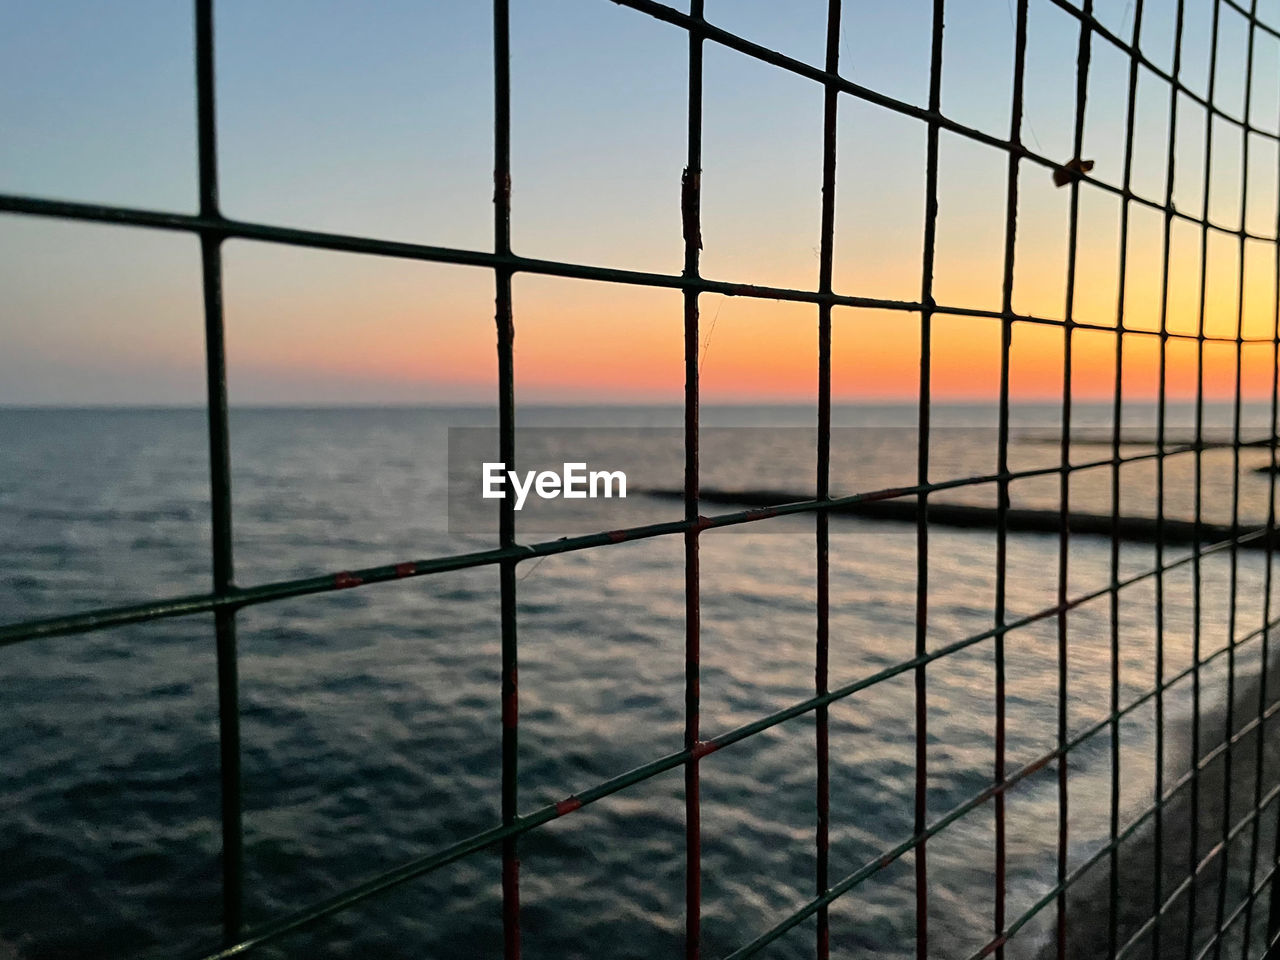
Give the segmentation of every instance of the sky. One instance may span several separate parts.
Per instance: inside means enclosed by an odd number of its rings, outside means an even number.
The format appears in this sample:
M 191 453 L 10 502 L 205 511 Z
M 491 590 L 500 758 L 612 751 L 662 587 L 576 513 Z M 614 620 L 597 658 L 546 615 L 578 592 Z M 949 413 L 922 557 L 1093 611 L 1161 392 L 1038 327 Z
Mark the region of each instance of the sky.
M 468 1 L 217 0 L 215 16 L 220 193 L 228 217 L 476 250 L 492 249 L 492 26 L 489 4 Z M 687 40 L 683 30 L 604 0 L 512 0 L 512 246 L 519 255 L 677 274 L 683 262 L 679 201 L 685 155 Z M 232 241 L 224 246 L 229 391 L 232 404 L 493 402 L 496 377 L 492 273 L 481 269 Z M 196 210 L 193 30 L 189 5 L 166 0 L 9 0 L 0 7 L 0 192 L 185 212 Z M 187 235 L 0 214 L 0 404 L 165 404 L 203 401 L 203 339 L 198 242 Z M 709 42 L 705 56 L 702 275 L 716 279 L 812 289 L 818 282 L 823 87 Z M 675 291 L 520 274 L 513 280 L 518 402 L 681 402 L 683 381 L 681 296 Z M 912 301 L 920 299 L 926 124 L 845 95 L 839 111 L 834 282 L 837 293 Z M 816 306 L 703 295 L 701 379 L 705 402 L 812 402 L 816 394 Z M 1001 151 L 944 131 L 940 138 L 936 300 L 953 307 L 1000 308 L 1007 160 Z M 948 117 L 1003 138 L 1009 131 L 1014 24 L 1012 0 L 950 0 L 945 30 L 941 108 Z M 932 0 L 847 2 L 840 41 L 844 76 L 913 105 L 927 103 Z M 836 308 L 833 333 L 833 394 L 837 400 L 912 400 L 918 388 L 920 318 L 912 312 Z M 1030 0 L 1023 141 L 1033 150 L 1066 161 L 1072 153 L 1078 21 L 1046 0 Z M 1022 164 L 1014 310 L 1053 319 L 1065 314 L 1068 196 L 1040 164 Z M 932 336 L 934 397 L 977 401 L 995 396 L 1001 345 L 997 320 L 937 315 Z M 1120 200 L 1087 184 L 1081 189 L 1076 319 L 1114 326 L 1118 298 Z M 706 0 L 709 21 L 814 65 L 823 61 L 826 0 Z M 1110 43 L 1094 39 L 1083 152 L 1102 181 L 1121 183 L 1129 60 Z M 1133 205 L 1124 302 L 1129 327 L 1158 329 L 1163 217 Z M 1168 84 L 1143 67 L 1138 81 L 1133 191 L 1156 201 L 1165 198 Z M 1060 397 L 1064 341 L 1059 327 L 1015 323 L 1010 389 L 1023 400 Z M 1200 292 L 1200 230 L 1177 221 L 1171 241 L 1170 330 L 1194 333 Z M 1215 119 L 1209 218 L 1232 229 L 1241 225 L 1242 132 Z M 1198 214 L 1203 201 L 1205 110 L 1180 98 L 1173 199 L 1178 209 Z M 1211 232 L 1205 292 L 1209 333 L 1235 334 L 1239 241 Z M 1274 323 L 1275 247 L 1253 240 L 1244 245 L 1244 333 L 1269 337 Z M 1245 18 L 1223 7 L 1214 100 L 1227 114 L 1244 117 Z M 1252 136 L 1244 223 L 1251 232 L 1276 232 L 1276 142 Z M 1073 338 L 1074 392 L 1083 401 L 1111 395 L 1115 337 L 1078 331 Z M 1250 122 L 1273 133 L 1280 118 L 1280 40 L 1257 32 Z M 1182 77 L 1191 91 L 1208 92 L 1211 0 L 1186 0 Z M 1171 68 L 1174 0 L 1147 0 L 1141 48 L 1157 67 Z M 1125 390 L 1148 397 L 1158 389 L 1156 337 L 1125 337 Z M 1195 345 L 1170 341 L 1170 395 L 1194 393 Z M 1209 347 L 1205 383 L 1209 395 L 1230 395 L 1235 350 Z M 1245 348 L 1246 392 L 1270 393 L 1270 345 Z M 1122 37 L 1133 33 L 1131 1 L 1095 0 L 1097 18 Z M 1280 0 L 1263 0 L 1259 16 L 1280 27 Z

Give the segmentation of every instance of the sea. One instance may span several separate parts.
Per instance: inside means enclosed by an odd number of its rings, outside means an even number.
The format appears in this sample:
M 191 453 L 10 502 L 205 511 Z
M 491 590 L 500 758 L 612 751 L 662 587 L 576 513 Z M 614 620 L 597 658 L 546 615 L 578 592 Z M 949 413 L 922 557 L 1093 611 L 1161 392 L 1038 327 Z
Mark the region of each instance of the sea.
M 247 924 L 277 918 L 501 822 L 498 569 L 487 566 L 251 606 L 238 614 Z M 0 955 L 26 959 L 200 956 L 219 945 L 219 802 L 217 698 L 212 617 L 196 615 L 0 647 Z M 38 409 L 0 408 L 0 624 L 208 591 L 211 583 L 207 422 L 203 409 Z M 684 550 L 680 536 L 662 536 L 529 560 L 518 566 L 519 808 L 528 812 L 682 748 L 684 716 Z M 497 532 L 449 529 L 449 428 L 494 425 L 495 411 L 482 407 L 234 408 L 230 414 L 236 583 L 248 586 L 493 547 Z M 684 955 L 684 779 L 675 768 L 529 832 L 518 842 L 525 958 L 654 958 Z M 703 956 L 720 957 L 765 931 L 815 895 L 815 721 L 809 712 L 709 755 L 702 762 Z M 798 515 L 701 533 L 701 728 L 708 738 L 813 695 L 816 566 L 813 517 Z M 502 956 L 500 854 L 491 848 L 389 890 L 261 949 L 269 957 L 485 958 Z M 890 676 L 831 705 L 831 880 L 853 873 L 912 836 L 917 771 L 914 672 Z M 888 671 L 916 654 L 918 556 L 915 525 L 836 516 L 831 521 L 831 687 Z M 926 820 L 945 818 L 993 781 L 996 647 L 986 638 L 932 661 L 926 669 Z M 925 846 L 930 957 L 967 958 L 993 938 L 995 814 L 990 800 L 951 822 Z M 701 482 L 716 489 L 814 490 L 813 407 L 703 407 L 702 424 L 783 440 L 704 449 Z M 1069 538 L 1068 595 L 1101 594 L 1068 612 L 1067 735 L 1097 727 L 1111 705 L 1110 541 L 1078 534 Z M 936 651 L 994 626 L 996 532 L 936 527 L 928 531 L 926 647 Z M 1050 615 L 1006 635 L 1007 770 L 1014 771 L 1054 749 L 1058 736 L 1058 620 Z M 840 496 L 916 482 L 915 406 L 836 406 L 831 489 Z M 916 854 L 908 852 L 840 897 L 830 908 L 833 956 L 915 957 Z M 1236 671 L 1257 675 L 1267 582 L 1264 551 L 1214 551 L 1199 564 L 1201 658 L 1240 638 Z M 1052 762 L 1007 791 L 1006 916 L 1017 918 L 1051 891 L 1057 870 L 1059 777 Z M 1195 601 L 1192 564 L 1183 562 L 1161 578 L 1164 675 L 1163 731 L 1166 781 L 1188 767 Z M 1108 842 L 1112 733 L 1105 723 L 1068 755 L 1068 872 Z M 1202 514 L 1210 522 L 1265 523 L 1272 489 L 1267 448 L 1210 447 L 1202 455 Z M 928 442 L 930 482 L 996 472 L 995 410 L 935 403 Z M 1120 704 L 1138 702 L 1156 684 L 1157 582 L 1146 576 L 1118 592 Z M 1009 533 L 1006 619 L 1025 618 L 1057 604 L 1059 536 Z M 1154 799 L 1156 707 L 1149 697 L 1119 721 L 1121 822 L 1138 815 Z M 668 407 L 522 407 L 518 422 L 528 428 L 623 428 L 680 427 L 681 410 Z M 1054 403 L 1015 407 L 1008 460 L 1013 471 L 1059 465 L 1061 410 Z M 653 519 L 679 519 L 683 505 L 649 493 L 681 487 L 680 458 L 665 449 L 627 493 Z M 1078 465 L 1109 459 L 1110 406 L 1075 404 L 1069 458 Z M 1154 458 L 1121 468 L 1121 512 L 1154 517 L 1159 506 Z M 1195 456 L 1184 451 L 1167 459 L 1165 516 L 1193 518 Z M 1111 513 L 1110 465 L 1071 474 L 1070 510 Z M 1155 450 L 1156 407 L 1132 402 L 1123 409 L 1125 457 Z M 1060 476 L 1051 472 L 1012 483 L 1013 505 L 1057 510 Z M 1225 697 L 1227 658 L 1219 654 L 1200 671 L 1205 724 L 1212 728 Z M 1009 942 L 1006 957 L 1035 956 L 1054 920 L 1051 902 Z M 807 920 L 768 948 L 767 957 L 812 957 L 815 922 Z M 1118 559 L 1122 582 L 1154 567 L 1154 545 L 1123 542 Z M 1194 408 L 1171 402 L 1165 421 L 1170 448 L 1193 439 Z M 1212 402 L 1204 409 L 1205 437 L 1231 439 L 1232 404 Z M 1243 406 L 1241 436 L 1267 437 L 1271 413 L 1266 403 Z M 991 483 L 933 493 L 935 500 L 995 505 Z M 607 467 L 608 450 L 578 449 L 565 456 Z M 1165 563 L 1187 556 L 1190 545 L 1168 545 Z M 708 502 L 704 515 L 738 509 Z

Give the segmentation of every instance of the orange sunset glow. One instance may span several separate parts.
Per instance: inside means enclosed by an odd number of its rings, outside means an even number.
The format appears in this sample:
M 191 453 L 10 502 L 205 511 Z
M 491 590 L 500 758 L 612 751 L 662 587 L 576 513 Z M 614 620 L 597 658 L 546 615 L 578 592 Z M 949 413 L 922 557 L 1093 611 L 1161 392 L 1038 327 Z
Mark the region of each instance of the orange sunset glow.
M 231 244 L 227 260 L 228 333 L 234 397 L 237 367 L 287 383 L 310 370 L 335 383 L 372 379 L 410 392 L 428 386 L 466 401 L 485 397 L 496 381 L 490 278 L 477 269 Z M 683 383 L 683 305 L 679 291 L 519 274 L 514 282 L 517 391 L 530 402 L 590 400 L 606 395 L 635 402 L 679 402 Z M 810 304 L 711 294 L 701 296 L 700 380 L 706 402 L 811 402 L 816 395 L 817 308 Z M 919 393 L 920 317 L 918 310 L 837 307 L 833 312 L 833 396 L 838 400 L 910 401 Z M 1160 353 L 1160 224 L 1134 218 L 1124 304 L 1126 330 L 1123 354 L 1123 388 L 1127 397 L 1153 399 L 1158 394 Z M 932 322 L 932 395 L 939 400 L 994 401 L 999 384 L 1000 321 L 938 312 Z M 1065 337 L 1060 323 L 1015 322 L 1010 355 L 1010 393 L 1015 400 L 1060 401 Z M 1077 260 L 1075 318 L 1083 324 L 1114 327 L 1117 308 L 1118 252 L 1113 241 L 1084 237 Z M 1065 315 L 1065 244 L 1046 252 L 1026 242 L 1014 292 L 1014 310 L 1055 322 Z M 1173 334 L 1195 334 L 1199 315 L 1199 232 L 1174 222 L 1166 325 Z M 1204 311 L 1206 335 L 1234 337 L 1238 307 L 1236 241 L 1210 234 Z M 1078 400 L 1108 400 L 1114 392 L 1116 334 L 1089 327 L 1072 334 L 1072 396 Z M 1244 338 L 1269 338 L 1275 323 L 1274 253 L 1266 244 L 1248 242 L 1245 251 L 1242 330 Z M 942 305 L 999 309 L 999 260 L 986 257 L 972 260 L 967 272 L 950 265 L 935 287 Z M 1196 340 L 1171 336 L 1165 356 L 1168 397 L 1177 400 L 1196 394 Z M 1203 350 L 1205 396 L 1224 400 L 1234 395 L 1235 345 L 1210 341 Z M 1270 394 L 1271 343 L 1247 343 L 1242 350 L 1243 396 L 1258 399 Z M 902 285 L 920 265 L 899 260 L 886 269 L 883 283 Z
M 1280 99 L 1265 83 L 1252 90 L 1248 135 L 1180 93 L 1173 136 L 1169 91 L 1141 72 L 1135 98 L 1126 249 L 1120 250 L 1125 166 L 1127 58 L 1104 43 L 1095 51 L 1082 137 L 1094 181 L 1079 184 L 1072 320 L 1093 327 L 1148 332 L 1169 331 L 1165 376 L 1170 399 L 1195 396 L 1197 351 L 1186 335 L 1271 339 L 1276 325 L 1276 267 L 1275 234 L 1280 155 L 1271 136 Z M 492 188 L 485 164 L 492 140 L 484 70 L 456 49 L 433 49 L 435 77 L 470 99 L 390 96 L 403 65 L 349 44 L 340 32 L 316 37 L 365 67 L 355 89 L 340 88 L 316 65 L 286 58 L 244 9 L 230 4 L 220 72 L 222 194 L 229 216 L 313 229 L 481 250 L 491 244 Z M 683 61 L 678 34 L 641 18 L 585 4 L 572 21 L 582 40 L 547 58 L 545 24 L 533 17 L 513 47 L 511 243 L 517 255 L 679 277 L 683 263 L 679 194 L 685 158 L 684 89 L 653 63 Z M 231 404 L 491 403 L 497 378 L 493 278 L 485 269 L 232 240 L 223 249 Z M 0 361 L 0 402 L 200 403 L 203 363 L 198 247 L 187 236 L 143 237 L 128 228 L 3 217 L 4 312 L 23 318 Z M 714 44 L 707 49 L 701 184 L 701 276 L 727 282 L 816 290 L 820 255 L 822 89 L 811 81 Z M 678 289 L 514 274 L 515 382 L 522 403 L 680 403 L 684 386 L 683 303 Z M 945 311 L 1002 309 L 1009 165 L 1004 150 L 944 128 L 939 135 L 930 391 L 935 399 L 986 403 L 999 390 L 1000 322 Z M 923 299 L 926 126 L 919 118 L 846 96 L 837 108 L 832 287 L 838 294 L 911 305 Z M 817 306 L 706 293 L 699 297 L 701 398 L 704 403 L 814 403 L 817 387 Z M 1012 311 L 1050 323 L 1013 323 L 1009 392 L 1015 401 L 1060 401 L 1067 303 L 1072 189 L 1055 186 L 1050 167 L 1026 159 L 1019 166 Z M 834 308 L 833 399 L 911 402 L 920 392 L 921 327 L 918 310 Z M 942 98 L 946 113 L 994 138 L 1008 136 L 1013 21 L 1001 4 L 967 12 L 947 35 Z M 1029 11 L 1023 142 L 1052 159 L 1072 150 L 1075 61 L 1071 18 L 1047 4 Z M 147 182 L 103 162 L 47 184 L 58 164 L 34 164 L 12 175 L 33 191 L 160 209 L 189 207 L 191 183 L 178 162 L 149 161 L 169 174 Z M 849 32 L 861 80 L 919 103 L 928 59 L 928 12 L 908 6 L 849 15 L 879 30 L 890 22 L 914 73 Z M 1106 401 L 1114 394 L 1115 336 L 1085 327 L 1072 334 L 1072 397 Z M 1159 337 L 1125 336 L 1122 382 L 1127 397 L 1159 394 Z M 1204 351 L 1205 396 L 1233 396 L 1234 347 L 1208 343 Z M 1188 26 L 1182 71 L 1188 92 L 1207 89 L 1209 70 L 1202 39 Z M 1243 396 L 1269 396 L 1265 343 L 1243 349 Z M 185 126 L 156 120 L 153 142 L 118 145 L 159 155 L 190 149 Z M 797 56 L 820 55 L 820 32 L 791 36 Z M 1151 44 L 1172 43 L 1171 25 L 1152 13 Z M 1224 110 L 1243 110 L 1243 87 L 1222 87 Z M 148 87 L 168 91 L 182 86 L 165 73 Z M 151 108 L 180 111 L 177 95 Z M 546 108 L 572 94 L 574 110 Z M 442 22 L 482 16 L 439 12 Z M 1181 215 L 1165 223 L 1166 197 Z M 273 57 L 287 84 L 266 71 Z M 478 20 L 464 35 L 486 36 Z M 60 122 L 90 124 L 90 113 Z

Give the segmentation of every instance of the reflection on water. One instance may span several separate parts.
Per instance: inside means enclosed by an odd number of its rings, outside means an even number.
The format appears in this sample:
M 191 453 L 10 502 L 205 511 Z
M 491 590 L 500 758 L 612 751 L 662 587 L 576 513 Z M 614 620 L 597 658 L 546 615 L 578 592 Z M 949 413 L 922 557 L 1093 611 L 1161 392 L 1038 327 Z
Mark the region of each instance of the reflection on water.
M 499 815 L 497 571 L 483 568 L 251 608 L 240 616 L 248 892 L 250 920 L 259 922 L 494 824 Z M 218 905 L 217 735 L 211 623 L 198 616 L 3 649 L 1 752 L 8 760 L 0 841 L 8 879 L 0 888 L 0 935 L 27 957 L 171 955 L 215 943 Z M 208 521 L 202 411 L 1 412 L 0 609 L 4 621 L 207 589 Z M 520 804 L 529 810 L 681 747 L 683 725 L 683 547 L 676 537 L 549 557 L 520 567 Z M 444 523 L 444 436 L 448 423 L 492 423 L 487 411 L 395 410 L 237 411 L 232 418 L 238 582 L 248 584 L 493 545 L 493 535 L 448 536 Z M 683 932 L 683 780 L 677 769 L 537 830 L 521 841 L 524 950 L 529 957 L 618 956 L 677 956 Z M 709 957 L 725 954 L 813 895 L 814 728 L 805 714 L 703 760 L 704 940 Z M 812 694 L 815 576 L 811 517 L 702 534 L 702 731 L 710 737 Z M 845 876 L 911 835 L 915 782 L 914 674 L 898 673 L 831 706 L 832 878 Z M 498 855 L 484 852 L 282 941 L 284 955 L 477 957 L 499 955 L 501 933 Z M 916 652 L 915 529 L 843 518 L 831 524 L 831 685 L 893 669 Z M 928 820 L 938 820 L 988 785 L 994 772 L 994 641 L 985 638 L 927 666 Z M 939 957 L 967 957 L 991 938 L 994 880 L 992 803 L 961 817 L 927 844 L 931 947 Z M 929 534 L 927 647 L 936 651 L 993 627 L 995 533 L 937 529 Z M 1051 616 L 1009 632 L 1005 642 L 1009 771 L 1035 761 L 1057 745 L 1058 622 Z M 1008 917 L 1017 917 L 1053 886 L 1057 836 L 1057 770 L 1051 765 L 1024 778 L 1007 793 Z M 914 861 L 910 854 L 843 897 L 832 910 L 832 942 L 843 952 L 914 956 Z M 1105 594 L 1068 612 L 1068 737 L 1095 728 L 1110 712 L 1111 610 Z M 834 450 L 839 493 L 914 481 L 914 410 L 839 411 L 838 423 L 878 423 L 858 450 Z M 1111 730 L 1105 725 L 1070 753 L 1069 871 L 1106 842 L 1110 799 Z M 1120 704 L 1131 704 L 1154 685 L 1156 583 L 1148 577 L 1118 594 Z M 1058 537 L 1020 534 L 1009 539 L 1007 620 L 1029 617 L 1057 602 Z M 703 456 L 704 483 L 721 486 L 811 483 L 812 451 Z M 1149 700 L 1121 720 L 1121 808 L 1127 815 L 1152 801 L 1154 706 Z M 1192 664 L 1193 568 L 1185 563 L 1163 577 L 1164 678 Z M 1223 550 L 1200 564 L 1202 657 L 1227 643 L 1231 555 Z M 932 479 L 994 471 L 995 450 L 974 442 L 991 432 L 940 428 L 931 435 Z M 1015 470 L 1057 461 L 1051 409 L 1023 411 L 1011 456 Z M 1109 543 L 1079 536 L 1070 542 L 1070 595 L 1102 590 L 1111 582 Z M 1239 554 L 1237 638 L 1262 625 L 1263 553 Z M 526 422 L 676 424 L 678 411 L 529 411 Z M 1185 746 L 1173 732 L 1191 710 L 1190 676 L 1165 693 L 1167 770 L 1185 770 Z M 1231 453 L 1204 454 L 1206 516 L 1230 507 Z M 1268 478 L 1249 472 L 1267 453 L 1245 451 L 1240 482 L 1242 517 L 1265 518 Z M 804 424 L 810 413 L 794 410 L 704 410 L 705 423 Z M 1121 508 L 1135 514 L 1155 511 L 1150 465 L 1125 467 Z M 1109 471 L 1072 482 L 1074 508 L 1110 512 Z M 1190 454 L 1166 471 L 1169 515 L 1187 515 Z M 1152 545 L 1122 544 L 1120 579 L 1144 572 L 1156 561 Z M 810 956 L 812 925 L 802 923 L 770 956 Z M 1205 703 L 1222 700 L 1226 657 L 1202 669 Z M 1032 955 L 1045 928 L 1034 922 L 1010 946 L 1011 955 Z M 1014 491 L 1058 505 L 1056 475 Z M 1238 670 L 1256 670 L 1257 641 L 1240 647 Z M 1107 410 L 1081 408 L 1076 423 L 1107 425 Z M 1109 457 L 1109 448 L 1080 444 L 1079 460 Z M 966 411 L 938 411 L 938 421 L 965 424 Z

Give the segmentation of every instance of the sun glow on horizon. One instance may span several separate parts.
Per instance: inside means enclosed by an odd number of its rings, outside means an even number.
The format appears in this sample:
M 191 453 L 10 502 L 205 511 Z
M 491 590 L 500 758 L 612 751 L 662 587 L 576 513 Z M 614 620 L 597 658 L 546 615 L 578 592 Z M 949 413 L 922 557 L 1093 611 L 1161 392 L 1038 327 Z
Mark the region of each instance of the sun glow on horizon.
M 491 27 L 485 5 L 440 5 L 368 19 L 357 4 L 305 20 L 307 44 L 296 44 L 296 10 L 222 0 L 218 20 L 219 163 L 223 201 L 232 217 L 305 228 L 482 250 L 491 248 Z M 1136 95 L 1131 193 L 1127 250 L 1120 250 L 1121 198 L 1095 184 L 1080 184 L 1072 305 L 1071 396 L 1107 400 L 1115 390 L 1116 318 L 1123 309 L 1125 395 L 1158 396 L 1161 323 L 1172 334 L 1165 355 L 1167 396 L 1195 396 L 1198 355 L 1192 335 L 1268 340 L 1242 348 L 1243 395 L 1270 396 L 1267 360 L 1276 326 L 1276 243 L 1230 233 L 1241 224 L 1259 238 L 1275 233 L 1279 155 L 1271 139 L 1242 133 L 1179 92 L 1177 132 L 1170 144 L 1168 85 L 1143 71 Z M 686 152 L 681 34 L 634 11 L 582 0 L 565 0 L 565 9 L 512 5 L 512 242 L 521 256 L 679 276 L 683 261 L 679 190 Z M 477 268 L 231 240 L 224 245 L 225 316 L 231 402 L 486 402 L 496 394 L 493 272 Z M 199 402 L 205 390 L 198 244 L 184 234 L 0 215 L 1 402 Z M 190 15 L 108 16 L 35 5 L 14 23 L 12 54 L 0 66 L 31 98 L 0 100 L 15 136 L 1 151 L 0 190 L 182 212 L 195 205 Z M 820 263 L 822 86 L 711 42 L 705 65 L 701 275 L 718 280 L 816 290 Z M 916 116 L 845 95 L 838 107 L 833 284 L 836 293 L 895 302 L 899 309 L 833 308 L 832 396 L 838 401 L 915 401 L 920 391 L 925 159 L 928 126 Z M 513 279 L 516 381 L 519 402 L 682 403 L 684 387 L 683 298 L 678 289 L 517 273 Z M 989 401 L 1000 388 L 1001 320 L 962 313 L 1003 308 L 1008 153 L 946 129 L 939 136 L 937 233 L 932 296 L 945 309 L 931 318 L 929 391 L 938 400 Z M 811 403 L 817 395 L 817 305 L 705 293 L 699 299 L 698 368 L 704 402 Z M 1013 322 L 1008 387 L 1015 400 L 1061 400 L 1072 188 L 1055 187 L 1047 167 L 1028 158 L 1020 162 L 1011 311 L 1050 322 Z M 974 6 L 948 24 L 943 67 L 943 113 L 994 137 L 1008 136 L 1013 35 L 1003 6 Z M 1047 0 L 1031 2 L 1023 138 L 1034 151 L 1056 158 L 1072 148 L 1075 54 L 1068 18 Z M 905 3 L 854 9 L 842 44 L 864 83 L 915 104 L 926 94 L 929 5 Z M 1093 176 L 1117 189 L 1124 178 L 1126 56 L 1100 43 L 1092 66 L 1083 137 Z M 724 5 L 714 16 L 809 59 L 822 57 L 822 37 L 767 5 Z M 1204 352 L 1204 394 L 1222 398 L 1234 393 L 1235 344 L 1207 343 Z M 1141 29 L 1152 63 L 1172 64 L 1173 22 L 1149 9 Z M 1188 90 L 1207 91 L 1208 61 L 1191 23 L 1183 37 L 1183 80 Z M 1280 92 L 1262 83 L 1252 92 L 1250 124 L 1274 132 Z M 1218 231 L 1174 216 L 1165 235 L 1165 192 L 1180 212 L 1206 211 Z M 49 145 L 99 143 L 93 158 Z M 892 55 L 866 40 L 881 34 L 901 40 Z M 75 75 L 49 74 L 53 61 L 80 64 Z M 1211 129 L 1215 148 L 1206 178 L 1205 139 Z M 338 58 L 353 67 L 339 78 L 328 66 Z M 1174 183 L 1165 183 L 1168 151 L 1174 152 Z

